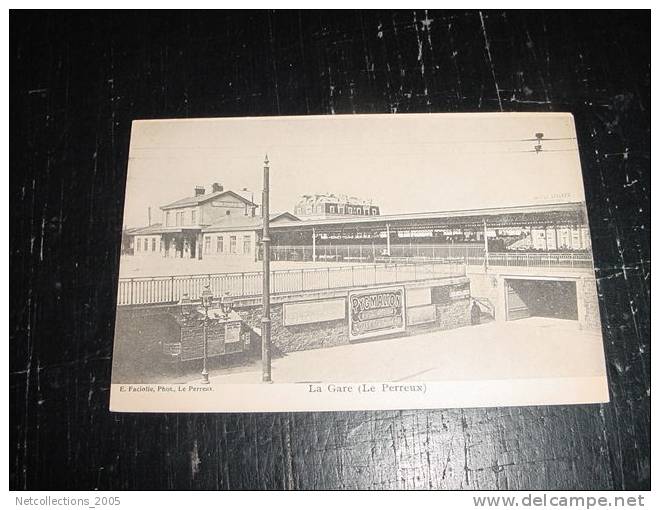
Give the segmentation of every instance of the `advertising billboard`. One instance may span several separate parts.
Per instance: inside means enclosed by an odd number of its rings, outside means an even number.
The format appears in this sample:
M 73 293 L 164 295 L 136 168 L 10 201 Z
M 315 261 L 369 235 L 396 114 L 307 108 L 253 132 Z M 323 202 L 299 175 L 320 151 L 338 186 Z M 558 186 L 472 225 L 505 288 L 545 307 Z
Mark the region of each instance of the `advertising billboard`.
M 356 291 L 349 293 L 349 340 L 355 340 L 405 331 L 406 326 L 405 309 L 405 292 L 402 286 L 388 287 Z

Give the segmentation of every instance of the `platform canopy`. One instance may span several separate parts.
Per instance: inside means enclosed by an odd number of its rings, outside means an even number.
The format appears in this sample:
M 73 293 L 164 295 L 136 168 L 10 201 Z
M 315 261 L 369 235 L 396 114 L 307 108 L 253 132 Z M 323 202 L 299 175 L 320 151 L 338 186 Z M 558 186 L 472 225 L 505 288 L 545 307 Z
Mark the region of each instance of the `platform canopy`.
M 272 230 L 280 233 L 316 231 L 322 233 L 353 231 L 366 232 L 382 231 L 387 228 L 393 231 L 412 230 L 473 229 L 483 229 L 485 223 L 488 228 L 535 227 L 572 227 L 586 225 L 587 221 L 584 201 L 569 203 L 452 211 L 413 213 L 406 214 L 313 220 L 273 225 Z

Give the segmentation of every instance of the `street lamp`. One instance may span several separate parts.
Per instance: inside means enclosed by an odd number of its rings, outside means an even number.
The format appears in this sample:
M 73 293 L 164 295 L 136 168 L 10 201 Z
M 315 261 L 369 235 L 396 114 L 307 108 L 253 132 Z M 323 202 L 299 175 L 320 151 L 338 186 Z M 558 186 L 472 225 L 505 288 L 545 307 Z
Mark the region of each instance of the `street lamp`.
M 262 382 L 267 383 L 271 383 L 271 329 L 270 306 L 270 249 L 271 241 L 269 227 L 269 162 L 267 154 L 264 161 L 263 174 L 262 217 L 263 231 L 262 235 L 263 257 L 263 289 L 262 293 L 263 305 L 263 313 L 261 322 L 262 344 Z
M 233 299 L 227 291 L 221 298 L 220 304 L 225 319 L 229 319 L 229 315 L 233 308 Z
M 209 285 L 206 285 L 201 295 L 201 302 L 205 311 L 203 331 L 203 367 L 201 375 L 202 375 L 202 384 L 209 384 L 209 377 L 207 368 L 208 352 L 208 318 L 209 320 L 208 309 L 213 305 L 213 294 Z

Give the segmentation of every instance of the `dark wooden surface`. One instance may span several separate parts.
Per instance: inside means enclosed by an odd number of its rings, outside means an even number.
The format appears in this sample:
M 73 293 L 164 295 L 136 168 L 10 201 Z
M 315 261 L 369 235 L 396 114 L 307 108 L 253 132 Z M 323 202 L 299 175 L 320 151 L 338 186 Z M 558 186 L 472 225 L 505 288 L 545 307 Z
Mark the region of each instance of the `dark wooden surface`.
M 12 14 L 10 29 L 10 214 L 10 413 L 10 487 L 15 489 L 282 488 L 648 489 L 650 482 L 650 16 L 648 12 L 416 12 L 272 12 L 185 14 Z M 471 111 L 570 111 L 575 115 L 595 254 L 612 402 L 606 405 L 419 411 L 287 414 L 181 415 L 110 414 L 108 408 L 115 296 L 130 123 L 135 118 L 395 112 L 467 112 Z

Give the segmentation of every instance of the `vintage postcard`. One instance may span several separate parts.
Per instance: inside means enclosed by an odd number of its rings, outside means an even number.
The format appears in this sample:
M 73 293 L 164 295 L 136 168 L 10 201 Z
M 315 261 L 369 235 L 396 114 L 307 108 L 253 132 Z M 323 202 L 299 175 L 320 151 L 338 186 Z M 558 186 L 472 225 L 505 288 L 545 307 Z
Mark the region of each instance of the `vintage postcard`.
M 566 113 L 483 114 L 356 115 L 135 121 L 132 128 L 124 211 L 110 408 L 120 412 L 205 412 L 359 410 L 589 403 L 609 401 L 598 299 L 574 118 Z

